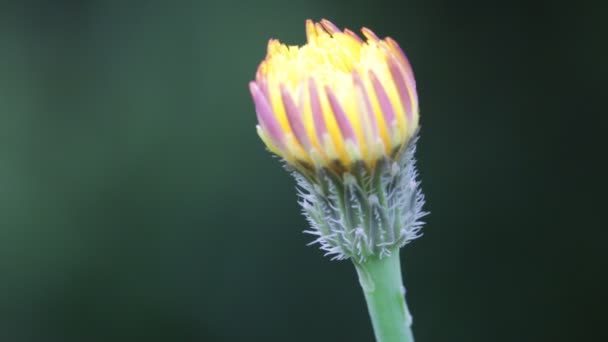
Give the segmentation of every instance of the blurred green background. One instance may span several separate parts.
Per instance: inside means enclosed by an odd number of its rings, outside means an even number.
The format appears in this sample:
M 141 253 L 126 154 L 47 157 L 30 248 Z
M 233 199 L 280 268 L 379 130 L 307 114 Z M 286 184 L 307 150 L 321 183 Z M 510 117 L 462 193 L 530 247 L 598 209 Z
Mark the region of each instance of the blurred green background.
M 606 7 L 603 3 L 447 1 L 294 1 L 62 1 L 3 1 L 0 5 L 0 341 L 372 341 L 373 335 L 354 270 L 348 262 L 329 262 L 316 247 L 306 247 L 305 219 L 299 214 L 293 180 L 264 149 L 255 132 L 255 115 L 247 86 L 271 36 L 296 45 L 304 42 L 304 20 L 327 18 L 339 26 L 355 29 L 365 26 L 396 39 L 410 56 L 417 77 L 422 111 L 422 136 L 418 151 L 419 165 L 430 212 L 423 237 L 404 249 L 402 259 L 417 341 L 597 341 L 607 313 L 598 311 L 607 277 L 605 199 L 598 190 L 605 175 L 598 160 L 605 159 L 605 112 L 597 113 L 606 90 Z

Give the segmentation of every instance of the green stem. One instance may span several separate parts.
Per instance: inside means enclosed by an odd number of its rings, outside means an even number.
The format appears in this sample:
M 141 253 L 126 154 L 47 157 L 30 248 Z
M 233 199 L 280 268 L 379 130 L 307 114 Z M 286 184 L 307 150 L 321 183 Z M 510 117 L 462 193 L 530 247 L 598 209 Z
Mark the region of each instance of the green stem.
M 403 286 L 399 255 L 399 250 L 395 249 L 388 257 L 370 259 L 362 263 L 354 263 L 358 274 L 360 283 L 363 289 L 377 342 L 414 342 L 413 334 L 411 329 L 412 319 L 405 301 L 405 290 Z

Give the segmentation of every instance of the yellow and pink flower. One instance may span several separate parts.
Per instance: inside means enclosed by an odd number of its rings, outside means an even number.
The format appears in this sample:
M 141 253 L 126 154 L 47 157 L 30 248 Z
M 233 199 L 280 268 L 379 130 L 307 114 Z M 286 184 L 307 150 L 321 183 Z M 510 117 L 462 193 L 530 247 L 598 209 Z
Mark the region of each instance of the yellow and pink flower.
M 288 46 L 274 39 L 269 40 L 266 58 L 259 65 L 255 80 L 249 83 L 258 119 L 258 134 L 269 149 L 297 169 L 326 168 L 345 171 L 350 169 L 355 163 L 361 162 L 370 169 L 380 160 L 386 158 L 396 159 L 418 130 L 419 114 L 416 84 L 410 63 L 398 44 L 390 38 L 381 39 L 368 28 L 361 29 L 365 40 L 348 29 L 341 30 L 325 19 L 318 23 L 307 20 L 306 25 L 307 44 L 301 46 Z

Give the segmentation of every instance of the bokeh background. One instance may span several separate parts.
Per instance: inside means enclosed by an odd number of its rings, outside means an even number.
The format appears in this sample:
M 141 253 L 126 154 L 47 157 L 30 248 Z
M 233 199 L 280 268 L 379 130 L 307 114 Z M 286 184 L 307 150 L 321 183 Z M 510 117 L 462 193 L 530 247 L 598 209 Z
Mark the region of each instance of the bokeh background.
M 607 269 L 604 178 L 606 119 L 606 2 L 484 1 L 411 0 L 405 1 L 276 1 L 62 1 L 3 1 L 0 5 L 0 341 L 372 341 L 373 335 L 354 270 L 348 262 L 329 262 L 316 247 L 306 247 L 305 220 L 300 216 L 292 179 L 264 149 L 255 132 L 255 117 L 247 86 L 271 36 L 296 45 L 304 42 L 304 19 L 328 18 L 340 26 L 355 29 L 366 26 L 401 43 L 411 59 L 418 81 L 423 125 L 418 157 L 430 215 L 422 238 L 407 246 L 401 254 L 417 341 L 598 341 L 607 316 L 604 303 Z

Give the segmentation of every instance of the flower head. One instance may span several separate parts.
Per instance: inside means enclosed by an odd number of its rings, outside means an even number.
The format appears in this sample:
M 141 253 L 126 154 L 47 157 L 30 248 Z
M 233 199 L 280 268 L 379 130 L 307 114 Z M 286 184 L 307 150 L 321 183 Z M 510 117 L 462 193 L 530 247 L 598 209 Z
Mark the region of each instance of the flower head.
M 306 23 L 307 44 L 303 46 L 287 46 L 274 39 L 269 40 L 267 55 L 258 68 L 255 81 L 250 82 L 250 90 L 254 100 L 258 119 L 258 133 L 268 148 L 296 169 L 329 168 L 340 172 L 348 170 L 360 162 L 369 168 L 373 168 L 377 161 L 387 157 L 395 159 L 418 129 L 418 102 L 414 77 L 409 61 L 396 42 L 390 38 L 380 39 L 368 28 L 361 29 L 366 41 L 347 29 L 342 31 L 326 19 L 317 24 L 309 20 Z
M 422 223 L 424 198 L 419 188 L 414 156 L 419 117 L 415 79 L 408 60 L 395 41 L 390 38 L 380 39 L 369 29 L 362 29 L 365 41 L 349 30 L 342 31 L 325 19 L 316 24 L 309 20 L 306 24 L 307 42 L 304 46 L 287 46 L 274 39 L 269 41 L 267 55 L 258 68 L 255 81 L 250 82 L 250 89 L 255 105 L 258 121 L 257 132 L 270 151 L 282 157 L 293 172 L 299 186 L 300 204 L 311 226 L 307 233 L 313 234 L 323 250 L 339 259 L 350 258 L 361 261 L 371 257 L 384 257 L 418 236 Z

